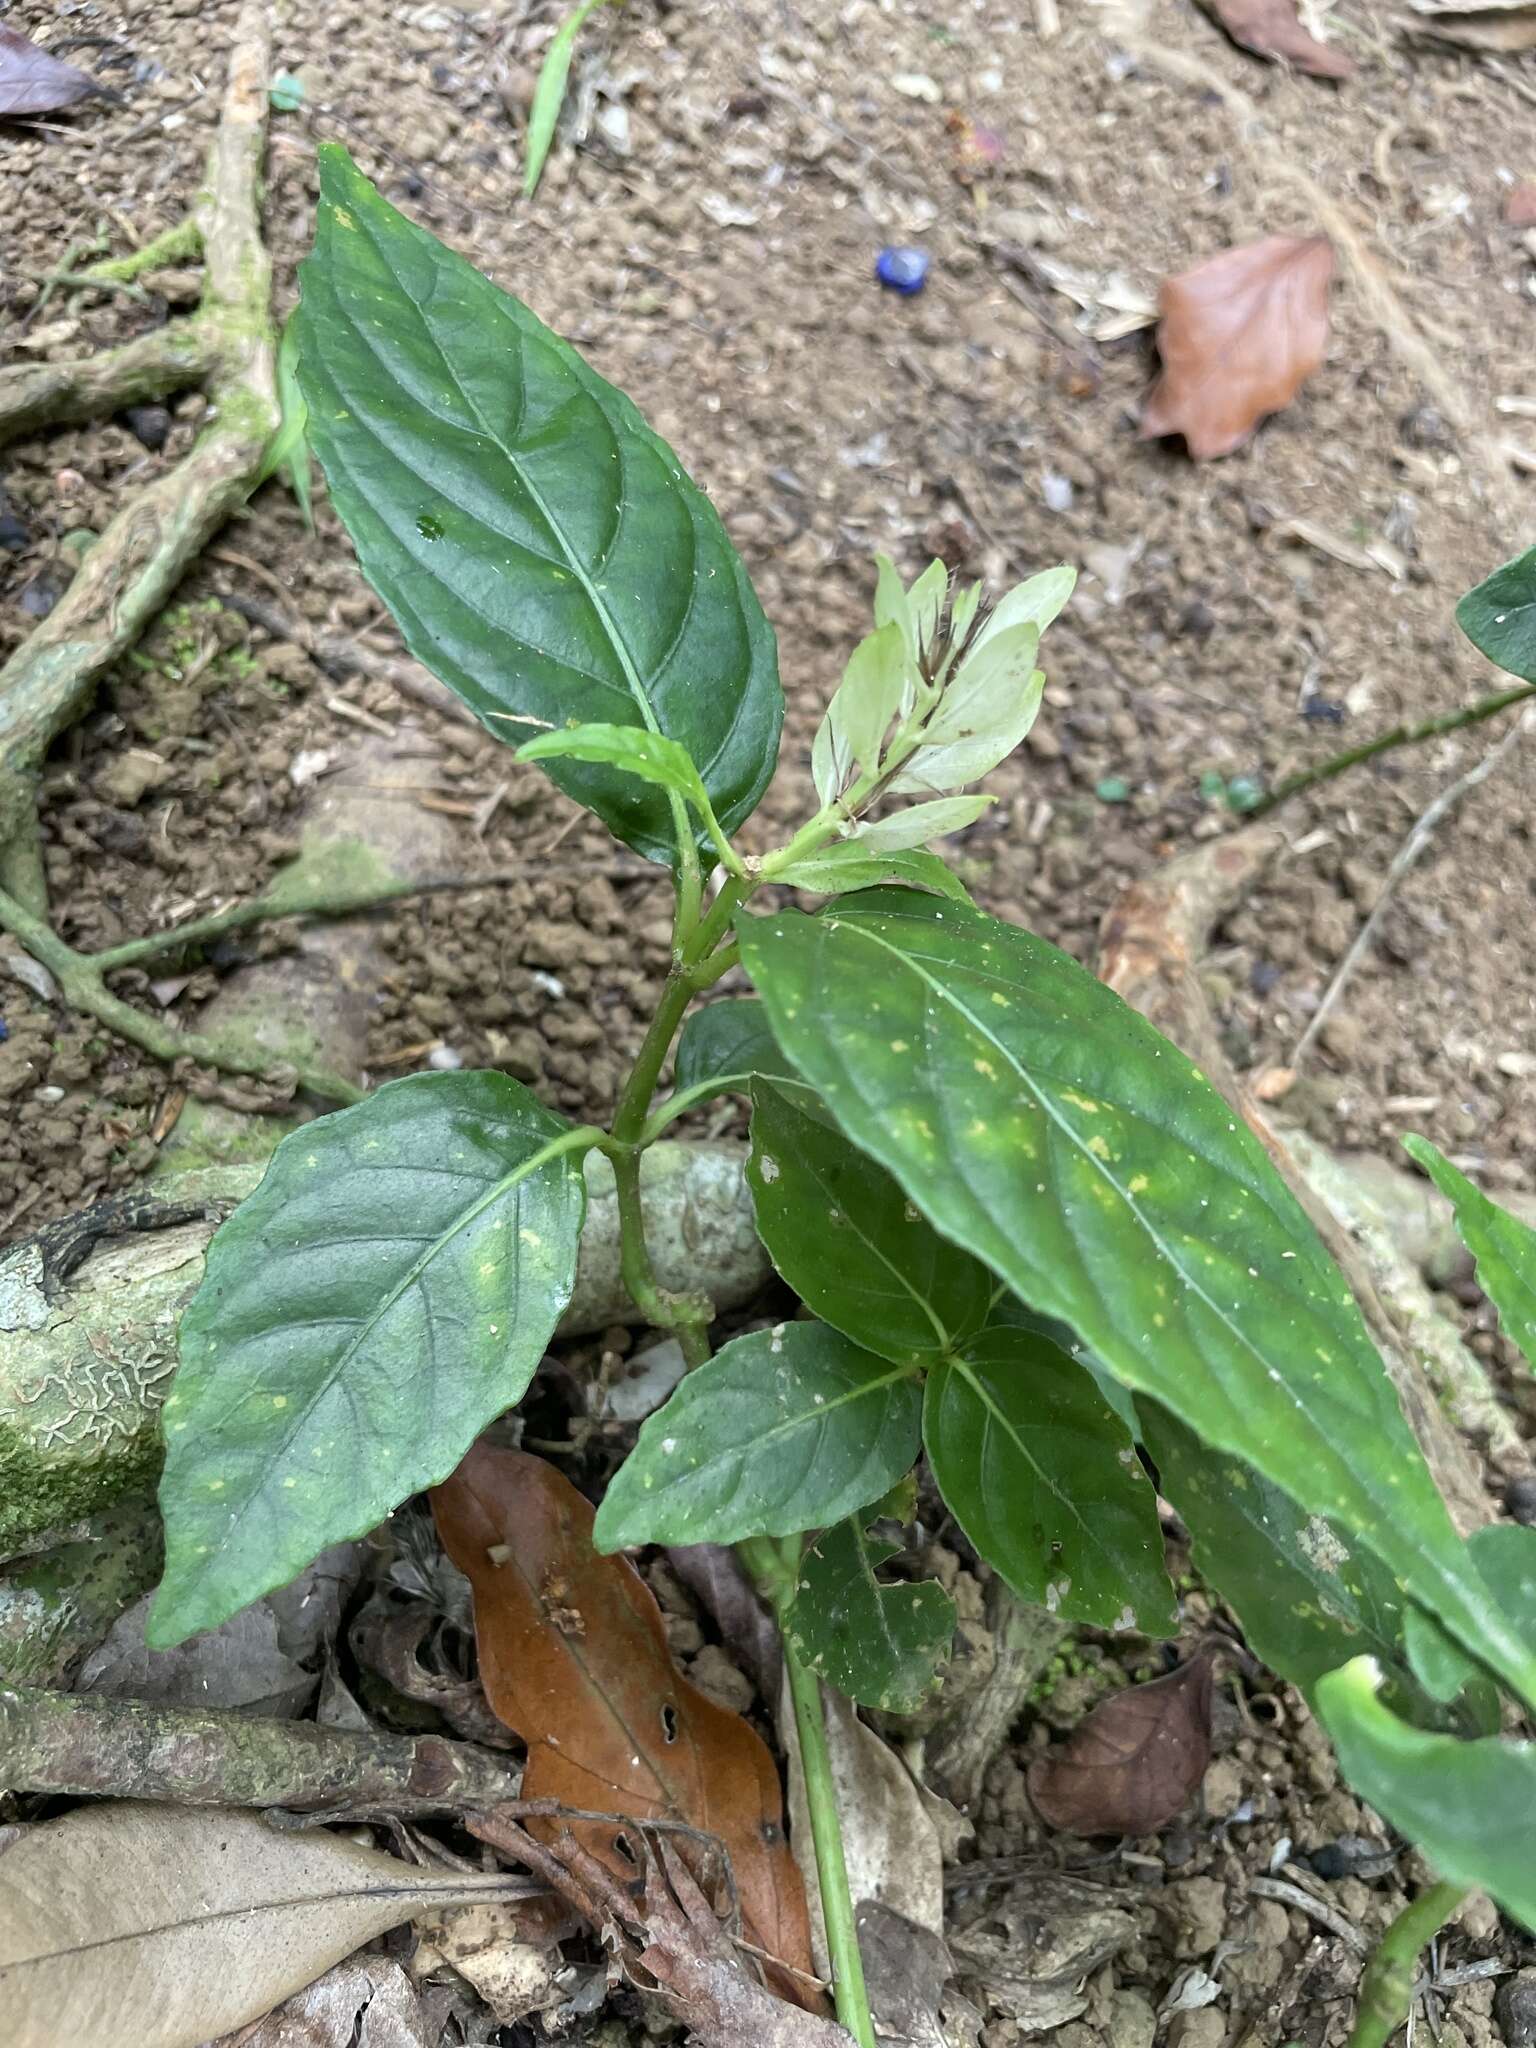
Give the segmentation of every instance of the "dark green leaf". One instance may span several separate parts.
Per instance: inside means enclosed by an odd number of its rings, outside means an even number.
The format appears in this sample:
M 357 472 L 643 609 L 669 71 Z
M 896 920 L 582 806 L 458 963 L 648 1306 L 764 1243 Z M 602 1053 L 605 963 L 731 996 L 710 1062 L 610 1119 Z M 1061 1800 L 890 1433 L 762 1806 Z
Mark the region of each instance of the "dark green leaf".
M 722 827 L 729 833 L 751 812 L 774 767 L 782 708 L 772 633 L 713 509 L 634 408 L 527 309 L 387 204 L 338 147 L 323 145 L 316 249 L 303 266 L 299 376 L 310 410 L 309 433 L 365 572 L 393 612 L 411 649 L 508 742 L 532 739 L 531 724 L 604 723 L 649 728 L 680 742 L 698 767 Z M 551 765 L 552 778 L 646 856 L 674 859 L 673 797 L 603 763 L 562 762 Z
M 916 1378 L 863 1350 L 823 1324 L 796 1321 L 739 1337 L 685 1378 L 666 1405 L 644 1423 L 635 1450 L 611 1482 L 596 1521 L 596 1540 L 603 1551 L 644 1543 L 734 1542 L 753 1535 L 784 1536 L 830 1524 L 883 1493 L 912 1465 L 919 1446 L 921 1395 Z
M 1404 1641 L 1411 1668 L 1428 1694 L 1436 1701 L 1453 1702 L 1466 1695 L 1460 1717 L 1476 1733 L 1497 1732 L 1501 1716 L 1496 1692 L 1482 1667 L 1448 1636 L 1433 1616 L 1410 1602 L 1404 1610 Z M 1536 1530 L 1509 1523 L 1478 1528 L 1468 1539 L 1468 1548 L 1485 1582 L 1512 1624 L 1528 1640 L 1536 1641 Z
M 1038 939 L 967 908 L 879 890 L 811 917 L 792 911 L 738 920 L 744 964 L 767 1005 L 776 1038 L 855 1143 L 885 1165 L 943 1234 L 981 1256 L 1023 1301 L 1068 1323 L 1120 1381 L 1163 1402 L 1213 1445 L 1238 1455 L 1314 1512 L 1361 1536 L 1458 1638 L 1536 1700 L 1536 1650 L 1519 1640 L 1488 1596 L 1451 1524 L 1345 1283 L 1252 1133 L 1180 1053 L 1076 963 Z
M 779 1273 L 818 1316 L 864 1347 L 898 1363 L 929 1364 L 981 1328 L 995 1290 L 991 1275 L 980 1262 L 942 1238 L 911 1204 L 893 1178 L 850 1144 L 837 1128 L 791 1099 L 769 1081 L 753 1085 L 752 1151 L 748 1171 L 761 1236 Z
M 1470 641 L 1496 665 L 1527 682 L 1536 682 L 1536 548 L 1532 548 L 1501 567 L 1461 599 L 1456 610 L 1457 621 Z
M 1481 1576 L 1515 1626 L 1536 1641 L 1536 1528 L 1508 1523 L 1480 1527 L 1468 1538 L 1468 1547 Z
M 685 1021 L 675 1056 L 675 1086 L 678 1092 L 699 1089 L 712 1084 L 716 1092 L 748 1092 L 753 1076 L 761 1075 L 794 1081 L 794 1071 L 776 1043 L 763 1005 L 754 998 L 721 1000 L 691 1014 Z
M 956 1624 L 955 1603 L 936 1581 L 882 1583 L 877 1570 L 898 1554 L 899 1546 L 867 1533 L 867 1524 L 879 1511 L 878 1506 L 838 1522 L 819 1537 L 801 1560 L 796 1594 L 784 1624 L 786 1636 L 801 1659 L 848 1697 L 864 1705 L 899 1714 L 913 1714 L 936 1681 L 939 1664 L 949 1652 Z
M 1022 1598 L 1070 1620 L 1156 1635 L 1173 1633 L 1174 1612 L 1155 1500 L 1127 1430 L 1105 1403 L 1088 1372 L 1048 1339 L 1032 1331 L 998 1326 L 984 1331 L 928 1375 L 924 1412 L 924 1443 L 939 1490 L 973 1545 Z
M 180 1368 L 164 1411 L 168 1454 L 160 1491 L 168 1557 L 148 1639 L 158 1648 L 213 1625 L 270 1589 L 285 1584 L 326 1545 L 364 1534 L 410 1494 L 446 1478 L 486 1423 L 521 1397 L 571 1293 L 585 1198 L 579 1151 L 587 1140 L 507 1076 L 455 1072 L 406 1078 L 283 1139 L 261 1184 L 214 1236 L 201 1289 L 180 1323 Z
M 1318 1680 L 1315 1692 L 1318 1715 L 1337 1749 L 1340 1766 L 1350 1786 L 1408 1839 L 1416 1843 L 1443 1878 L 1487 1890 L 1508 1913 L 1536 1932 L 1536 1858 L 1531 1853 L 1532 1817 L 1536 1815 L 1536 1745 L 1490 1738 L 1472 1741 L 1416 1730 L 1395 1717 L 1376 1695 L 1377 1668 L 1368 1656 Z
M 886 854 L 870 853 L 860 840 L 842 840 L 829 845 L 817 853 L 774 872 L 773 880 L 822 895 L 835 895 L 888 882 L 926 889 L 969 904 L 969 893 L 939 855 L 919 850 Z
M 1404 1140 L 1405 1148 L 1454 1207 L 1457 1230 L 1475 1260 L 1478 1283 L 1497 1309 L 1504 1331 L 1529 1361 L 1536 1364 L 1536 1231 L 1488 1198 L 1426 1139 L 1411 1135 Z
M 1144 1400 L 1138 1410 L 1142 1438 L 1158 1471 L 1160 1489 L 1178 1512 L 1193 1539 L 1193 1561 L 1202 1578 L 1236 1611 L 1251 1648 L 1272 1670 L 1309 1693 L 1323 1675 L 1361 1652 L 1374 1656 L 1386 1675 L 1395 1703 L 1417 1721 L 1436 1718 L 1413 1682 L 1404 1644 L 1405 1603 L 1394 1576 L 1372 1551 L 1319 1515 L 1306 1513 L 1288 1494 L 1229 1453 L 1209 1448 L 1166 1407 Z
M 1079 1340 L 1067 1324 L 1026 1307 L 1010 1294 L 1002 1292 L 994 1304 L 987 1321 L 994 1325 L 1031 1331 L 1044 1337 L 1075 1360 L 1089 1372 L 1105 1402 L 1124 1425 L 1133 1441 L 1141 1441 L 1140 1421 L 1135 1401 L 1129 1389 L 1116 1380 L 1094 1353 Z

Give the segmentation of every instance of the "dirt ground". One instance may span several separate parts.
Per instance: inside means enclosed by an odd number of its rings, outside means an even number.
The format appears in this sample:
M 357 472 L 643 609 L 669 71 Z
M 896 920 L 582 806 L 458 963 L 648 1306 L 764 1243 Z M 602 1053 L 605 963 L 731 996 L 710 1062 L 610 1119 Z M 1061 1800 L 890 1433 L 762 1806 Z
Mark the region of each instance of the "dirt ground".
M 1497 682 L 1453 625 L 1455 599 L 1529 538 L 1531 484 L 1498 444 L 1536 433 L 1495 401 L 1530 398 L 1536 255 L 1500 217 L 1508 186 L 1536 173 L 1529 72 L 1408 44 L 1387 9 L 1344 0 L 1327 31 L 1359 68 L 1341 89 L 1245 57 L 1187 0 L 1064 5 L 1059 35 L 1001 0 L 632 4 L 594 17 L 575 70 L 587 139 L 558 143 L 534 207 L 519 199 L 522 121 L 555 10 L 536 4 L 386 8 L 283 0 L 277 61 L 304 82 L 303 108 L 274 117 L 267 218 L 284 310 L 312 227 L 315 142 L 342 139 L 391 198 L 521 295 L 637 402 L 715 499 L 777 629 L 789 707 L 781 774 L 748 837 L 779 840 L 808 801 L 808 736 L 869 609 L 876 549 L 913 571 L 933 552 L 995 584 L 1063 559 L 1082 569 L 1078 598 L 1049 638 L 1047 706 L 1025 750 L 990 779 L 999 801 L 963 842 L 976 897 L 1082 956 L 1115 893 L 1159 858 L 1229 818 L 1204 776 L 1271 781 L 1394 723 L 1466 704 Z M 187 580 L 182 601 L 50 765 L 42 824 L 55 921 L 71 941 L 101 946 L 254 889 L 291 846 L 299 757 L 337 751 L 353 729 L 307 657 L 205 601 L 255 598 L 387 650 L 397 643 L 324 504 L 314 542 L 274 483 Z M 371 1074 L 382 1079 L 445 1057 L 507 1068 L 568 1112 L 603 1113 L 666 957 L 666 888 L 484 738 L 453 747 L 433 789 L 400 791 L 455 818 L 463 871 L 515 870 L 510 885 L 430 900 L 388 920 L 395 969 L 374 1023 Z M 1437 833 L 1286 1100 L 1323 1137 L 1386 1151 L 1418 1129 L 1489 1180 L 1528 1187 L 1536 1136 L 1536 959 L 1527 943 L 1536 877 L 1536 743 L 1528 742 Z M 1161 2023 L 1172 2048 L 1343 2038 L 1349 1950 L 1303 1911 L 1247 1894 L 1288 1837 L 1300 1853 L 1370 1830 L 1308 1732 L 1233 1724 L 1196 1819 L 1099 1874 L 1134 1889 L 1145 1938 L 1094 1979 L 1094 2006 L 1057 2035 L 1062 2048 L 1148 2043 L 1174 1973 L 1236 1941 L 1220 2003 Z M 155 313 L 130 300 L 58 293 L 38 312 L 39 277 L 100 232 L 112 254 L 172 223 L 195 189 L 221 86 L 230 4 L 22 1 L 4 19 L 99 69 L 122 98 L 3 139 L 8 343 L 45 359 L 126 337 Z M 1340 256 L 1326 366 L 1238 456 L 1205 466 L 1135 433 L 1153 359 L 1146 330 L 1103 341 L 1042 264 L 1153 294 L 1162 275 L 1259 233 L 1327 231 Z M 1502 729 L 1487 726 L 1389 757 L 1287 808 L 1288 853 L 1223 935 L 1212 984 L 1239 1065 L 1282 1068 L 1416 816 Z M 0 972 L 0 1239 L 34 1227 L 151 1165 L 167 1086 L 160 1067 Z M 159 451 L 120 421 L 49 433 L 8 451 L 9 553 L 0 555 L 0 653 L 22 637 L 124 493 L 187 445 L 205 402 L 179 400 Z M 978 1846 L 989 1857 L 1037 1848 L 1015 1753 L 996 1768 Z M 186 976 L 121 989 L 188 1022 L 245 940 Z M 1324 1886 L 1338 1910 L 1369 1931 L 1400 1897 L 1401 1872 Z M 876 285 L 875 252 L 894 241 L 931 251 L 931 283 L 911 300 Z M 1491 2041 L 1488 1982 L 1459 1991 L 1440 2040 Z M 1470 1908 L 1450 1945 L 1458 1962 L 1503 1949 L 1490 1909 Z M 965 121 L 995 129 L 1002 156 L 978 185 L 963 184 Z M 339 694 L 393 724 L 406 707 L 375 682 Z M 504 779 L 510 786 L 483 833 L 469 814 Z M 995 2013 L 981 2038 L 1008 2048 L 1015 2023 Z

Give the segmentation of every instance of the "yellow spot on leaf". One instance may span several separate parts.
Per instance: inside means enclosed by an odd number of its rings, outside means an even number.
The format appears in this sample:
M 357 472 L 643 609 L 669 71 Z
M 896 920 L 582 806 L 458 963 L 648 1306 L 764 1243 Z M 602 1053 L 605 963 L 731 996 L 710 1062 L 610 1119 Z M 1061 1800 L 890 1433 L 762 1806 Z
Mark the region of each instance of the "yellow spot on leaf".
M 1149 1184 L 1147 1176 L 1143 1174 L 1135 1174 L 1128 1183 L 1128 1192 L 1133 1195 L 1139 1195 L 1145 1192 Z

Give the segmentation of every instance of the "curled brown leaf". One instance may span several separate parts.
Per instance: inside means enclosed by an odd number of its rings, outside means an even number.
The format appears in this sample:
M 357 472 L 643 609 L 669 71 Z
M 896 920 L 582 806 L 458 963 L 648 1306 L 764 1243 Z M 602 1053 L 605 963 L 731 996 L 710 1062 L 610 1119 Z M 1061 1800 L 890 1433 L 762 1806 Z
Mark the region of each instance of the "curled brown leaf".
M 1080 1835 L 1152 1833 L 1172 1820 L 1198 1787 L 1209 1762 L 1213 1653 L 1202 1649 L 1169 1676 L 1129 1688 L 1102 1701 L 1061 1745 L 1036 1758 L 1028 1772 L 1028 1791 L 1037 1810 L 1049 1825 Z
M 1316 40 L 1301 23 L 1294 0 L 1202 0 L 1234 43 L 1261 56 L 1281 60 L 1312 76 L 1341 80 L 1353 75 L 1354 66 L 1350 59 L 1337 49 Z
M 578 1809 L 684 1823 L 720 1840 L 728 1851 L 746 1938 L 799 1974 L 811 1972 L 809 1921 L 803 1884 L 787 1843 L 778 1773 L 765 1744 L 740 1716 L 723 1709 L 682 1678 L 672 1663 L 659 1608 L 635 1569 L 622 1557 L 598 1555 L 592 1544 L 593 1508 L 551 1464 L 521 1452 L 477 1445 L 431 1499 L 444 1546 L 472 1585 L 482 1684 L 495 1713 L 529 1746 L 523 1796 Z M 636 1875 L 636 1846 L 611 1825 L 582 1822 L 573 1831 L 581 1844 L 622 1880 Z M 780 1987 L 793 1996 L 797 1979 L 790 1975 Z
M 1157 343 L 1164 368 L 1147 401 L 1140 428 L 1143 439 L 1181 433 L 1192 457 L 1206 459 L 1229 454 L 1244 443 L 1264 416 L 1288 405 L 1323 360 L 1329 335 L 1328 292 L 1333 272 L 1333 249 L 1325 237 L 1270 236 L 1220 253 L 1162 283 Z

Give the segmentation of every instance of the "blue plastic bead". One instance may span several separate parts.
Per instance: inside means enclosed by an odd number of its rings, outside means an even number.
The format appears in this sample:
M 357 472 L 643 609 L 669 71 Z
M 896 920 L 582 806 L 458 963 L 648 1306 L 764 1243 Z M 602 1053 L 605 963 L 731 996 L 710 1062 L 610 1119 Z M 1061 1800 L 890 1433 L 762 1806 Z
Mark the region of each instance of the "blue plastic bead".
M 10 1034 L 9 1028 L 4 1019 L 0 1019 L 0 1043 L 6 1042 Z
M 926 282 L 930 266 L 929 252 L 920 248 L 887 246 L 878 253 L 874 273 L 881 284 L 904 296 L 914 295 L 922 290 Z

